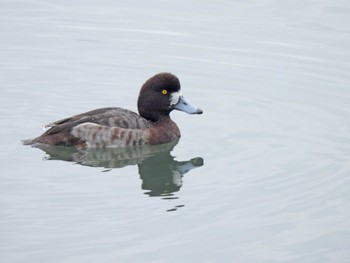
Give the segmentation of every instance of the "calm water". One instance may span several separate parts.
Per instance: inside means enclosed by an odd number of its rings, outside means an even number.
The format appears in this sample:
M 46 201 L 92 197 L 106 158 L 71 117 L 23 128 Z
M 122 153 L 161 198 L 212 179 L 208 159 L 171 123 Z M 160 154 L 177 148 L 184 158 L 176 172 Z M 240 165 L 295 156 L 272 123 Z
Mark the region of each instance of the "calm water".
M 280 1 L 276 0 L 228 1 L 111 1 L 29 1 L 3 0 L 0 4 L 0 96 L 2 125 L 0 131 L 2 138 L 0 188 L 0 262 L 350 262 L 350 27 L 350 3 L 346 1 Z M 184 135 L 177 144 L 131 150 L 95 150 L 80 152 L 73 149 L 38 149 L 22 146 L 20 140 L 40 135 L 43 124 L 71 115 L 104 106 L 118 106 L 135 110 L 139 88 L 147 78 L 161 71 L 174 72 L 180 79 L 185 97 L 205 111 L 202 116 L 192 116 L 179 112 L 171 113 Z

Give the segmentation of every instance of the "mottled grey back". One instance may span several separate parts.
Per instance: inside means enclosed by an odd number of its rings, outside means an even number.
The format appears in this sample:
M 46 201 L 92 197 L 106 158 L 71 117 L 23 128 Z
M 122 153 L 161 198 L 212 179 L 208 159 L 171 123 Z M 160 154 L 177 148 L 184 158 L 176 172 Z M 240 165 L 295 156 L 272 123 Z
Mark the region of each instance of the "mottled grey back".
M 143 129 L 148 128 L 152 125 L 145 119 L 136 113 L 129 110 L 115 107 L 114 108 L 110 107 L 111 108 L 102 108 L 87 112 L 67 118 L 45 125 L 51 128 L 43 134 L 48 135 L 53 134 L 64 131 L 69 131 L 74 127 L 81 124 L 86 123 L 93 123 L 109 127 L 117 127 L 129 129 Z

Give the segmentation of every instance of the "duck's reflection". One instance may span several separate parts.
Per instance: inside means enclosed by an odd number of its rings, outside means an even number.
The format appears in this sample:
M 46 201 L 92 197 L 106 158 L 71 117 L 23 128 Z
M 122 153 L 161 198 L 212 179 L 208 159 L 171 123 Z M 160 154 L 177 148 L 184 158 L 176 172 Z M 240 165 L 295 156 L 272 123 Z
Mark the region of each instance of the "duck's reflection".
M 147 191 L 145 193 L 150 196 L 163 196 L 166 198 L 172 198 L 173 193 L 179 191 L 182 185 L 182 178 L 184 174 L 195 168 L 203 165 L 203 159 L 199 157 L 193 158 L 187 161 L 176 161 L 174 157 L 170 153 L 178 142 L 178 140 L 170 143 L 154 146 L 144 146 L 129 148 L 107 148 L 103 149 L 91 148 L 82 150 L 71 147 L 37 145 L 36 147 L 44 151 L 48 156 L 44 159 L 53 160 L 61 160 L 74 162 L 86 166 L 110 168 L 119 168 L 130 165 L 137 165 L 140 177 L 142 181 L 142 189 Z

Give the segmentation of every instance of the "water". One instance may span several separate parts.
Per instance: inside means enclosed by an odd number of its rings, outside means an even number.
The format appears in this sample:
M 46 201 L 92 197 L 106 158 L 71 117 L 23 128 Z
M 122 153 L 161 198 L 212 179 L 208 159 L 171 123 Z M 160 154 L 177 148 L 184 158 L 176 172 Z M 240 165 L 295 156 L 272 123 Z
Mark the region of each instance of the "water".
M 131 1 L 120 3 L 113 1 L 33 1 L 1 1 L 0 95 L 2 124 L 1 175 L 0 257 L 2 262 L 350 262 L 350 186 L 349 182 L 350 162 L 350 74 L 350 5 L 345 1 Z M 21 145 L 20 140 L 40 135 L 43 124 L 81 112 L 105 106 L 118 106 L 135 110 L 139 88 L 148 77 L 163 71 L 174 72 L 180 79 L 185 97 L 205 111 L 202 116 L 191 116 L 176 111 L 171 115 L 182 131 L 182 140 L 166 149 L 147 149 L 143 152 L 93 151 L 81 153 L 62 150 L 48 153 Z

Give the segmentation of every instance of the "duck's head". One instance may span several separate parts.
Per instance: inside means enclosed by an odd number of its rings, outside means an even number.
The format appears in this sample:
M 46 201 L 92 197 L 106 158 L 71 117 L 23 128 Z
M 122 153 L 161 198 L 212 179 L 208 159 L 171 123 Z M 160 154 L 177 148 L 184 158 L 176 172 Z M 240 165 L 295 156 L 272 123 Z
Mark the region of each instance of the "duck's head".
M 155 75 L 146 81 L 143 85 L 140 91 L 137 104 L 139 113 L 142 117 L 152 121 L 157 121 L 165 117 L 168 117 L 171 111 L 175 109 L 191 114 L 202 114 L 203 112 L 201 109 L 191 104 L 185 100 L 181 93 L 181 88 L 179 79 L 174 75 L 170 73 L 160 73 Z

